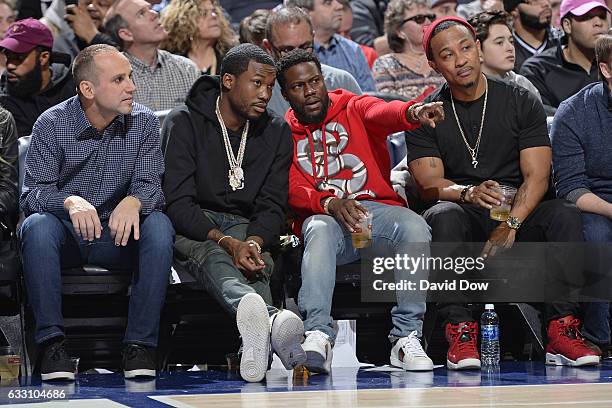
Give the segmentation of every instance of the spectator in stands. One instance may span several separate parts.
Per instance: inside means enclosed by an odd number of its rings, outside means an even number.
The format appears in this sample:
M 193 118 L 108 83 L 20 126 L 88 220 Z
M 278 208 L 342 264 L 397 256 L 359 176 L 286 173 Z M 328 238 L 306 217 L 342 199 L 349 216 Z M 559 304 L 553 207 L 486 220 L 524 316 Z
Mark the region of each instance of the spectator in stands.
M 612 242 L 612 166 L 611 161 L 612 147 L 608 140 L 612 129 L 612 36 L 606 35 L 599 38 L 596 43 L 595 52 L 602 80 L 587 86 L 573 96 L 561 103 L 554 117 L 551 132 L 553 155 L 553 166 L 558 196 L 575 203 L 582 212 L 585 240 L 599 242 Z M 590 317 L 585 315 L 585 325 L 584 336 L 600 347 L 604 347 L 610 343 L 609 303 L 592 303 Z M 594 324 L 587 325 L 586 319 L 595 320 Z
M 382 56 L 375 61 L 373 72 L 378 91 L 400 95 L 409 99 L 414 99 L 421 95 L 430 93 L 438 86 L 445 82 L 444 78 L 429 66 L 422 45 L 423 27 L 433 22 L 437 17 L 427 5 L 427 0 L 392 0 L 388 5 L 385 15 L 385 30 L 390 47 L 395 52 Z
M 367 92 L 376 90 L 372 75 L 366 59 L 359 45 L 336 34 L 342 21 L 342 5 L 336 0 L 286 0 L 286 7 L 301 7 L 309 12 L 314 32 L 314 50 L 319 60 L 323 63 L 348 72 L 354 77 L 362 90 Z
M 314 33 L 308 13 L 300 8 L 295 7 L 281 9 L 271 13 L 267 23 L 266 38 L 263 43 L 264 47 L 276 61 L 293 49 L 300 48 L 314 53 Z M 344 89 L 355 94 L 360 95 L 362 91 L 353 77 L 347 72 L 321 63 L 324 80 L 327 88 L 331 90 Z M 268 105 L 269 110 L 284 118 L 285 114 L 289 108 L 289 104 L 282 95 L 278 81 L 274 86 L 272 97 Z
M 0 3 L 0 39 L 4 38 L 4 36 L 10 24 L 12 24 L 15 20 L 16 15 L 15 11 L 9 3 L 3 0 Z M 6 58 L 4 54 L 0 54 L 0 75 L 3 74 L 6 68 Z
M 0 3 L 0 39 L 3 38 L 9 26 L 14 22 L 16 17 L 16 13 L 11 4 L 7 0 L 2 0 Z
M 168 33 L 160 47 L 172 53 L 187 57 L 196 64 L 203 74 L 217 75 L 220 71 L 220 65 L 224 55 L 236 42 L 236 35 L 225 18 L 219 5 L 213 0 L 172 0 L 164 10 L 161 17 L 161 24 Z
M 256 9 L 264 9 L 271 10 L 281 5 L 282 5 L 282 0 L 255 0 L 257 1 L 249 0 L 220 0 L 220 5 L 231 19 L 232 25 L 236 26 L 245 18 L 252 14 Z
M 525 60 L 546 50 L 557 46 L 559 41 L 555 36 L 551 26 L 552 10 L 551 12 L 550 0 L 504 0 L 504 10 L 512 15 L 513 20 L 515 51 L 516 56 L 515 59 L 514 71 L 518 73 Z
M 277 61 L 277 75 L 283 94 L 293 108 L 286 113 L 296 147 L 290 172 L 289 204 L 299 217 L 294 224 L 295 233 L 303 235 L 304 251 L 301 269 L 302 285 L 299 293 L 298 306 L 305 319 L 306 338 L 303 345 L 307 355 L 306 367 L 313 372 L 330 373 L 335 334 L 332 325 L 331 308 L 336 276 L 336 266 L 359 260 L 362 253 L 351 244 L 351 233 L 358 229 L 358 223 L 368 212 L 373 215 L 372 236 L 372 247 L 376 253 L 393 257 L 397 254 L 412 254 L 416 246 L 429 247 L 430 235 L 429 229 L 421 217 L 406 207 L 406 203 L 392 188 L 389 179 L 390 166 L 386 142 L 386 135 L 425 124 L 433 126 L 443 118 L 441 104 L 425 105 L 395 101 L 387 103 L 375 97 L 359 96 L 340 90 L 328 93 L 323 80 L 319 61 L 313 54 L 303 50 L 294 50 Z M 420 341 L 425 302 L 414 301 L 408 292 L 397 291 L 397 304 L 391 312 L 393 327 L 388 339 L 392 342 L 391 364 L 407 370 L 433 370 L 433 363 L 421 347 Z M 343 171 L 353 171 L 353 177 L 348 179 L 336 176 Z M 326 146 L 344 146 L 340 149 L 328 149 L 328 156 L 323 151 Z M 398 282 L 405 271 L 395 270 L 395 278 Z M 345 167 L 338 169 L 336 164 L 344 158 Z M 428 273 L 422 269 L 415 273 Z
M 266 31 L 267 21 L 271 11 L 263 9 L 257 9 L 250 16 L 241 21 L 239 29 L 239 37 L 240 43 L 251 43 L 260 47 L 263 48 L 263 41 L 266 36 Z
M 588 84 L 598 81 L 598 70 L 594 54 L 595 42 L 599 36 L 606 34 L 610 27 L 609 18 L 610 10 L 605 4 L 603 0 L 564 0 L 561 5 L 561 18 L 566 44 L 549 49 L 527 60 L 521 68 L 520 73 L 532 82 L 541 94 L 542 101 L 547 108 L 549 113 L 553 113 L 561 102 L 573 95 Z
M 583 242 L 580 212 L 573 204 L 563 200 L 541 201 L 548 189 L 551 163 L 551 152 L 543 106 L 534 95 L 522 88 L 482 75 L 477 37 L 474 29 L 463 19 L 448 17 L 432 24 L 424 34 L 424 47 L 431 65 L 446 78 L 447 83 L 426 100 L 444 102 L 446 120 L 433 129 L 424 127 L 408 132 L 406 139 L 410 169 L 423 199 L 435 204 L 422 214 L 432 229 L 432 242 L 486 242 L 482 257 L 493 256 L 497 250 L 511 247 L 514 242 L 548 241 L 553 242 Z M 571 304 L 553 303 L 547 310 L 548 334 L 547 361 L 559 364 L 587 365 L 599 363 L 599 355 L 587 347 L 579 331 L 580 321 L 574 318 L 576 310 Z M 443 322 L 448 343 L 447 364 L 448 369 L 462 369 L 481 368 L 477 347 L 478 324 L 465 304 L 444 304 L 438 312 Z M 518 191 L 506 222 L 498 222 L 488 217 L 491 205 L 498 205 L 502 197 L 495 188 L 500 185 L 515 186 Z M 558 262 L 571 262 L 559 253 Z
M 72 30 L 58 34 L 55 39 L 54 49 L 58 51 L 70 54 L 74 59 L 79 51 L 90 45 L 97 44 L 108 44 L 116 46 L 116 43 L 106 34 L 99 31 L 102 29 L 103 20 L 112 4 L 113 0 L 81 0 L 76 4 L 70 4 L 66 6 L 64 18 Z
M 133 97 L 135 102 L 140 103 L 155 111 L 161 111 L 169 109 L 183 103 L 192 85 L 200 75 L 200 71 L 195 63 L 185 57 L 172 54 L 159 48 L 161 42 L 166 39 L 167 33 L 160 23 L 158 14 L 151 9 L 151 4 L 145 0 L 117 0 L 109 11 L 105 19 L 105 30 L 120 47 L 133 67 L 132 78 L 136 87 Z
M 273 306 L 269 284 L 274 264 L 268 250 L 278 242 L 287 207 L 288 175 L 293 149 L 289 128 L 281 118 L 269 115 L 266 110 L 276 75 L 272 58 L 260 48 L 252 44 L 242 44 L 229 50 L 221 64 L 221 77 L 203 76 L 196 82 L 185 104 L 174 109 L 164 121 L 163 134 L 167 167 L 164 179 L 164 189 L 167 199 L 167 212 L 177 231 L 175 251 L 179 265 L 189 269 L 229 314 L 236 316 L 243 343 L 240 370 L 243 379 L 253 382 L 262 381 L 267 370 L 270 344 L 288 370 L 306 360 L 300 344 L 304 335 L 301 319 L 290 311 L 279 311 Z
M 498 11 L 494 12 L 482 12 L 471 18 L 469 22 L 476 31 L 477 38 L 480 42 L 482 57 L 482 72 L 490 77 L 494 77 L 499 78 L 511 83 L 514 83 L 530 91 L 540 99 L 539 92 L 531 82 L 521 75 L 517 74 L 512 71 L 515 61 L 515 57 L 514 38 L 512 33 L 511 20 L 510 16 L 504 11 Z
M 457 6 L 456 15 L 461 17 L 465 19 L 468 19 L 484 11 L 494 12 L 492 11 L 501 11 L 505 8 L 502 0 L 474 0 L 474 1 Z
M 431 8 L 434 13 L 437 17 L 452 16 L 456 15 L 457 2 L 454 0 L 433 0 L 431 3 Z
M 4 241 L 14 237 L 15 229 L 17 223 L 19 203 L 18 190 L 18 152 L 17 131 L 16 126 L 11 114 L 5 109 L 0 106 L 0 240 Z
M 1 81 L 4 87 L 0 100 L 0 104 L 11 112 L 16 122 L 19 136 L 30 135 L 34 123 L 40 114 L 52 106 L 67 99 L 75 94 L 75 86 L 68 68 L 61 64 L 53 64 L 56 54 L 51 52 L 53 45 L 53 38 L 49 29 L 37 20 L 29 18 L 15 22 L 9 28 L 4 38 L 0 43 L 0 48 L 7 59 L 7 70 Z
M 353 11 L 353 25 L 350 32 L 352 40 L 358 43 L 373 47 L 378 50 L 374 43 L 378 39 L 386 44 L 386 39 L 384 39 L 384 13 L 390 0 L 351 0 L 351 7 Z M 383 54 L 378 51 L 379 55 Z
M 349 0 L 339 0 L 339 1 L 343 8 L 341 25 L 338 30 L 338 34 L 347 39 L 352 40 L 350 33 L 353 25 L 353 14 Z M 365 56 L 369 66 L 371 70 L 374 63 L 374 61 L 379 57 L 375 50 L 371 47 L 363 44 L 359 44 Z
M 160 317 L 172 264 L 172 246 L 174 234 L 171 222 L 162 211 L 164 203 L 161 182 L 164 165 L 160 145 L 159 122 L 150 110 L 133 102 L 134 85 L 130 77 L 132 69 L 128 60 L 114 47 L 107 45 L 94 45 L 83 50 L 75 59 L 73 71 L 79 94 L 45 111 L 35 124 L 25 166 L 25 178 L 20 203 L 26 217 L 20 229 L 23 269 L 28 297 L 36 321 L 35 340 L 42 348 L 41 372 L 42 380 L 74 379 L 74 365 L 65 349 L 61 299 L 61 268 L 93 264 L 109 268 L 135 269 L 132 281 L 127 328 L 124 339 L 123 366 L 125 377 L 156 376 L 155 354 L 158 338 Z
M 552 14 L 551 17 L 551 24 L 553 28 L 562 32 L 561 30 L 562 30 L 560 19 L 560 8 L 561 0 L 552 0 L 550 1 Z

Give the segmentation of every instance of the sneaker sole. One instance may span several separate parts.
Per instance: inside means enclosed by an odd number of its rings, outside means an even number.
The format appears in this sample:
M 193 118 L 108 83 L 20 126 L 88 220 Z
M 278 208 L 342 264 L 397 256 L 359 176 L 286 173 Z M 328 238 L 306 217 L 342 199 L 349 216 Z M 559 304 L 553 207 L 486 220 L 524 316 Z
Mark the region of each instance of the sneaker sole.
M 240 372 L 241 376 L 245 381 L 252 382 L 259 382 L 264 379 L 268 367 L 270 346 L 270 323 L 269 314 L 265 303 L 259 295 L 253 293 L 249 293 L 242 298 L 238 306 L 236 319 L 238 328 L 243 342 L 243 349 L 240 364 Z
M 600 356 L 585 356 L 581 357 L 576 360 L 572 360 L 561 354 L 546 353 L 546 364 L 548 365 L 565 366 L 576 367 L 596 365 L 600 365 Z
M 60 371 L 58 372 L 49 373 L 45 374 L 41 374 L 41 377 L 42 381 L 63 380 L 75 380 L 75 374 L 72 372 L 62 372 Z
M 331 362 L 333 358 L 332 350 L 330 349 L 328 353 L 329 360 L 327 360 L 319 353 L 315 351 L 311 351 L 305 350 L 306 358 L 305 366 L 309 371 L 322 374 L 329 374 L 331 370 Z
M 306 354 L 301 345 L 304 335 L 304 328 L 302 320 L 292 312 L 288 311 L 282 311 L 274 317 L 272 325 L 271 345 L 273 350 L 278 356 L 286 369 L 290 370 L 297 366 L 305 363 L 307 358 Z
M 447 368 L 451 370 L 460 370 L 477 369 L 481 369 L 481 362 L 479 359 L 469 358 L 461 360 L 457 363 L 453 363 L 447 359 Z
M 411 365 L 405 363 L 394 357 L 390 357 L 390 361 L 391 365 L 396 367 L 401 368 L 407 371 L 433 371 L 434 366 L 432 361 L 413 364 Z
M 136 369 L 134 370 L 124 371 L 124 377 L 128 379 L 138 377 L 156 377 L 156 370 L 146 369 Z

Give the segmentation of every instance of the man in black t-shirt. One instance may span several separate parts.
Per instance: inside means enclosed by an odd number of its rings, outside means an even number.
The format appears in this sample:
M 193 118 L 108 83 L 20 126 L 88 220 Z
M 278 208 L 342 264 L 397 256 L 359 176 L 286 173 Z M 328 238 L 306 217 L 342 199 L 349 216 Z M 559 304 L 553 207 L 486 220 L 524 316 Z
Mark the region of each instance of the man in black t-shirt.
M 447 79 L 447 83 L 428 98 L 432 101 L 443 101 L 446 119 L 433 129 L 419 128 L 407 134 L 408 163 L 422 197 L 429 202 L 439 201 L 423 214 L 432 229 L 432 242 L 486 242 L 482 257 L 494 256 L 497 250 L 511 247 L 515 241 L 583 242 L 580 213 L 571 203 L 561 200 L 541 201 L 547 191 L 551 164 L 551 152 L 543 107 L 531 93 L 516 86 L 485 77 L 480 70 L 479 45 L 472 27 L 460 18 L 445 18 L 433 23 L 424 33 L 424 46 L 430 65 Z M 579 331 L 575 304 L 555 304 L 547 306 L 549 321 L 548 330 L 547 363 L 576 365 L 599 364 L 599 355 L 587 347 Z M 444 319 L 446 337 L 449 344 L 447 363 L 449 369 L 480 368 L 480 359 L 476 347 L 478 328 L 465 304 L 444 304 L 439 312 Z M 499 185 L 514 186 L 518 191 L 507 222 L 490 220 L 489 211 L 492 205 L 499 205 L 503 196 L 496 190 Z

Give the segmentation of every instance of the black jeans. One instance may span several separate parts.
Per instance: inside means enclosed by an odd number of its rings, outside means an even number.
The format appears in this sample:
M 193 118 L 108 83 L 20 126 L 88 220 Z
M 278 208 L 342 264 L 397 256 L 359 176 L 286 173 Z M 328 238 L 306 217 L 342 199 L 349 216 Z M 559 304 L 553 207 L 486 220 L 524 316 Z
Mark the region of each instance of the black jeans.
M 489 218 L 489 210 L 468 204 L 459 204 L 451 202 L 440 202 L 424 212 L 423 216 L 432 229 L 432 242 L 483 242 L 487 241 L 491 233 L 500 223 Z M 516 242 L 584 242 L 581 213 L 575 205 L 565 200 L 554 199 L 540 203 L 525 220 L 516 235 Z M 445 325 L 449 323 L 456 324 L 462 322 L 474 320 L 469 310 L 465 304 L 452 303 L 439 304 L 438 313 Z M 545 305 L 544 310 L 546 321 L 576 313 L 578 308 L 578 304 L 569 302 L 557 302 Z M 565 262 L 564 257 L 569 258 L 573 254 L 559 254 L 559 263 Z

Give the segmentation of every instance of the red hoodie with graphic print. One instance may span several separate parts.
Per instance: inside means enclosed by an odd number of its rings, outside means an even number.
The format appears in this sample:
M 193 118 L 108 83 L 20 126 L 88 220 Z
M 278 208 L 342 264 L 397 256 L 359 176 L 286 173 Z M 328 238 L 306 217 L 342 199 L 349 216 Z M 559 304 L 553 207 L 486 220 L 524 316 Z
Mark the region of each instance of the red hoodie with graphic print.
M 292 109 L 287 112 L 285 117 L 291 128 L 294 142 L 294 155 L 289 178 L 289 204 L 299 217 L 294 224 L 294 231 L 301 236 L 301 227 L 304 219 L 311 215 L 325 213 L 320 203 L 323 198 L 333 196 L 345 199 L 370 200 L 392 205 L 405 206 L 406 202 L 393 190 L 390 180 L 391 168 L 386 136 L 401 131 L 414 129 L 420 125 L 411 123 L 406 119 L 406 109 L 417 101 L 406 102 L 394 101 L 388 103 L 380 99 L 364 95 L 359 96 L 341 89 L 328 93 L 331 105 L 323 122 L 315 125 L 303 125 L 297 120 Z

